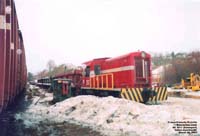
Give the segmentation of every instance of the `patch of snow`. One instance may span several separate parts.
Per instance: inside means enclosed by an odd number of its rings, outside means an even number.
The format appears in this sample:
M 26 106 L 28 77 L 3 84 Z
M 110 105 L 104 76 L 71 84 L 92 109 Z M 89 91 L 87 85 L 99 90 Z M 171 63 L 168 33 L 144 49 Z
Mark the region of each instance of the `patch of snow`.
M 188 92 L 190 90 L 184 89 L 177 89 L 169 88 L 168 86 L 167 91 L 170 92 Z
M 186 95 L 187 95 L 200 96 L 200 91 L 189 91 L 191 92 L 187 92 Z
M 173 130 L 172 125 L 167 122 L 170 121 L 198 121 L 198 132 L 200 132 L 200 108 L 199 110 L 200 101 L 187 98 L 173 98 L 169 97 L 167 101 L 162 103 L 159 105 L 146 105 L 132 101 L 111 97 L 104 97 L 102 98 L 94 96 L 79 96 L 70 98 L 58 103 L 57 103 L 49 107 L 40 102 L 48 101 L 52 99 L 52 95 L 47 93 L 45 95 L 46 97 L 41 99 L 35 106 L 35 104 L 40 97 L 34 97 L 33 102 L 30 106 L 24 113 L 20 113 L 16 115 L 16 119 L 22 119 L 27 127 L 34 125 L 36 125 L 41 121 L 47 120 L 53 122 L 58 122 L 71 121 L 71 122 L 89 126 L 107 135 L 139 135 L 143 136 L 166 135 L 175 135 L 178 133 Z

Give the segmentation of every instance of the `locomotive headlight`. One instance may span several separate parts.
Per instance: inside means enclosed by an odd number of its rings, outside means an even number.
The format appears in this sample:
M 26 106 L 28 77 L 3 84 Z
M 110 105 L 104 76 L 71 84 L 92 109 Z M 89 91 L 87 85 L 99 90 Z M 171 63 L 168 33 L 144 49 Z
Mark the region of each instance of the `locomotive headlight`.
M 146 53 L 145 52 L 141 52 L 141 57 L 144 58 L 146 57 Z

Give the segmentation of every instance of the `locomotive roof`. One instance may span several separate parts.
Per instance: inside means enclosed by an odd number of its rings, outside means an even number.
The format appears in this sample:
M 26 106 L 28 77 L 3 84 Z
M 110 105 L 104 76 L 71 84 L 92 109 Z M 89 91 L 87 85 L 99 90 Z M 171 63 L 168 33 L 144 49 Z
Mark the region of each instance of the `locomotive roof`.
M 127 57 L 131 54 L 133 53 L 130 53 L 116 57 L 111 58 L 106 60 L 106 61 L 110 61 L 123 58 Z
M 116 57 L 111 58 L 109 57 L 102 58 L 98 58 L 82 63 L 86 65 L 91 65 L 92 62 L 103 60 L 107 61 L 111 61 L 121 59 L 127 57 L 131 55 L 135 55 L 135 56 L 139 55 L 143 52 L 149 56 L 150 54 L 147 53 L 143 51 L 139 51 L 135 52 L 131 52 L 124 55 L 123 55 Z
M 96 58 L 92 60 L 82 63 L 86 65 L 91 65 L 92 62 L 97 61 L 110 59 L 110 57 L 105 57 L 103 58 Z
M 137 56 L 141 54 L 143 52 L 148 55 L 149 55 L 149 54 L 143 51 L 139 51 L 135 52 L 131 52 L 124 55 L 123 55 L 116 57 L 111 58 L 106 60 L 106 61 L 110 61 L 122 59 L 127 57 L 131 55 L 135 56 L 133 55 Z

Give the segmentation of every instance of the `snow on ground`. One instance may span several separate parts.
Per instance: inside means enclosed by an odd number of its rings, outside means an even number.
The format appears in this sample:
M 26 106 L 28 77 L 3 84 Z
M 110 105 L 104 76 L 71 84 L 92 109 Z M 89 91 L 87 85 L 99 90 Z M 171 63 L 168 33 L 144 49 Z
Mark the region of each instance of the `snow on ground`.
M 200 103 L 200 100 L 196 100 L 188 98 L 170 98 L 165 102 L 163 102 L 158 105 L 146 105 L 139 103 L 122 99 L 111 97 L 105 97 L 101 98 L 94 96 L 77 96 L 55 104 L 56 105 L 49 106 L 44 102 L 52 99 L 52 94 L 46 93 L 44 98 L 34 97 L 33 102 L 28 109 L 24 113 L 20 113 L 16 115 L 16 119 L 22 119 L 27 127 L 30 127 L 36 125 L 41 121 L 58 122 L 63 122 L 68 121 L 74 123 L 85 125 L 97 130 L 106 135 L 131 135 L 151 136 L 160 135 L 175 135 L 178 133 L 173 130 L 172 125 L 167 122 L 169 121 L 198 121 L 198 131 L 200 134 L 200 111 L 199 107 Z
M 188 92 L 190 90 L 184 89 L 177 89 L 169 88 L 168 86 L 167 91 L 170 92 Z
M 180 95 L 180 97 L 194 98 L 195 97 L 200 99 L 200 91 L 194 91 L 186 89 L 179 89 L 167 88 L 167 90 L 170 96 L 175 96 Z
M 200 96 L 200 91 L 195 91 L 197 92 L 191 91 L 187 92 L 186 95 L 189 95 Z

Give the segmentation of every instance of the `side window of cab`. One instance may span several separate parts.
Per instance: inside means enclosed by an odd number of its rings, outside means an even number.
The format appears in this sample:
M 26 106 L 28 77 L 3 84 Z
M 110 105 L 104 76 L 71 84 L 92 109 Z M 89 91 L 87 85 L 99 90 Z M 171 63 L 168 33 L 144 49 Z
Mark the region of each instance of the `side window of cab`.
M 101 71 L 101 69 L 100 65 L 95 65 L 94 68 L 95 75 L 100 75 Z
M 89 77 L 90 75 L 90 66 L 87 66 L 85 69 L 85 77 Z

